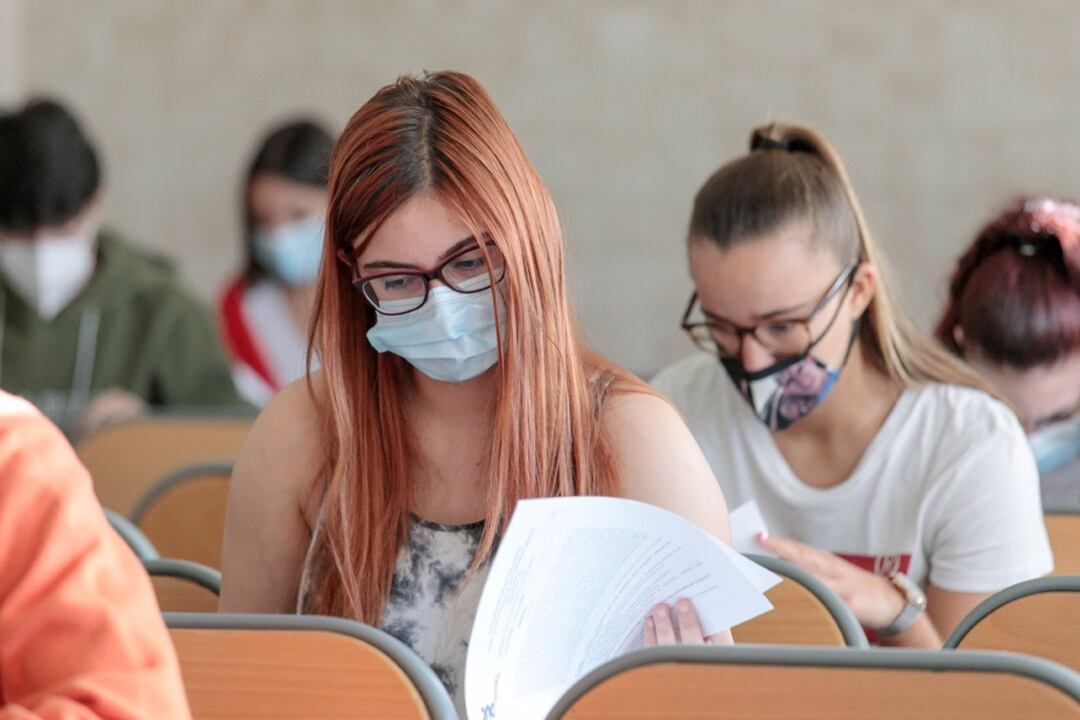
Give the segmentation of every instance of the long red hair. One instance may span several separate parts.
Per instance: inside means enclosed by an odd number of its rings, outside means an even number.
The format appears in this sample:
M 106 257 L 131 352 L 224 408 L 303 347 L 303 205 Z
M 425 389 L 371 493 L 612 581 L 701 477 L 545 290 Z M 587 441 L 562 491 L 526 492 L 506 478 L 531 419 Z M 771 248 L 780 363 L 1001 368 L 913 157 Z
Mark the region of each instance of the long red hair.
M 487 559 L 519 499 L 554 496 L 618 494 L 619 484 L 601 425 L 601 407 L 610 388 L 626 389 L 637 382 L 587 350 L 578 337 L 565 290 L 561 231 L 552 198 L 485 90 L 473 78 L 453 71 L 403 78 L 381 89 L 351 117 L 331 156 L 326 236 L 311 340 L 322 361 L 327 391 L 316 395 L 322 412 L 326 467 L 313 490 L 321 496 L 321 523 L 309 558 L 311 578 L 305 610 L 379 623 L 391 585 L 394 565 L 410 525 L 414 439 L 402 412 L 402 387 L 411 369 L 400 357 L 376 353 L 364 337 L 376 315 L 351 284 L 352 270 L 337 259 L 340 250 L 351 255 L 357 239 L 361 247 L 389 215 L 419 192 L 433 192 L 458 213 L 476 238 L 491 237 L 505 257 L 505 316 L 500 335 L 484 531 L 473 567 Z

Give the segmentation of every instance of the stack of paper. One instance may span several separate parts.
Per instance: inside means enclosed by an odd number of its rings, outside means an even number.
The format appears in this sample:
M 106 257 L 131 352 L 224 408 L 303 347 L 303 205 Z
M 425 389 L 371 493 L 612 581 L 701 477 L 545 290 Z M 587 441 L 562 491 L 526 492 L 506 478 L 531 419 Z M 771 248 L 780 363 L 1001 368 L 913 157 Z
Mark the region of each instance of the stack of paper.
M 492 565 L 478 609 L 470 640 L 465 679 L 465 697 L 469 719 L 503 718 L 542 719 L 568 687 L 592 669 L 643 644 L 643 622 L 656 604 L 686 598 L 694 602 L 705 636 L 718 633 L 772 609 L 763 592 L 781 580 L 677 514 L 644 503 L 607 497 L 577 497 L 522 501 L 518 505 Z

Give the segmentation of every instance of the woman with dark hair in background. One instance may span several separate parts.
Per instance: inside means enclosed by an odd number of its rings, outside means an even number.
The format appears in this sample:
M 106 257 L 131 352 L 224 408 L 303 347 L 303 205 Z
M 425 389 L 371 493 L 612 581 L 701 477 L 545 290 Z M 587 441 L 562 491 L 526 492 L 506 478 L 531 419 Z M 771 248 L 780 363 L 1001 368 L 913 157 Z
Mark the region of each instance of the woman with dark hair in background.
M 884 645 L 935 647 L 980 600 L 1006 586 L 1051 572 L 1052 559 L 1042 518 L 1034 463 L 1017 419 L 976 374 L 929 339 L 915 332 L 894 302 L 876 248 L 840 158 L 824 138 L 807 127 L 773 124 L 753 131 L 748 153 L 722 166 L 705 183 L 695 198 L 689 231 L 690 268 L 696 291 L 684 315 L 683 327 L 704 351 L 663 371 L 653 383 L 680 408 L 732 504 L 756 500 L 772 535 L 760 537 L 763 547 L 804 568 L 835 590 Z
M 69 435 L 89 433 L 103 424 L 140 414 L 147 406 L 192 406 L 241 407 L 209 312 L 182 287 L 169 260 L 136 249 L 102 227 L 102 178 L 97 153 L 70 112 L 54 101 L 36 101 L 16 112 L 0 115 L 0 388 L 29 398 Z
M 936 331 L 939 338 L 952 351 L 960 355 L 996 386 L 1012 404 L 1027 432 L 1039 466 L 1044 505 L 1080 507 L 1080 204 L 1046 198 L 1022 199 L 986 225 L 958 263 L 951 282 L 948 305 Z
M 276 128 L 261 143 L 248 171 L 243 192 L 246 265 L 241 276 L 230 284 L 223 296 L 220 311 L 222 333 L 231 357 L 237 386 L 246 399 L 261 407 L 282 387 L 308 373 L 307 336 L 313 303 L 313 289 L 320 262 L 326 204 L 327 170 L 333 139 L 321 126 L 309 121 L 295 121 Z

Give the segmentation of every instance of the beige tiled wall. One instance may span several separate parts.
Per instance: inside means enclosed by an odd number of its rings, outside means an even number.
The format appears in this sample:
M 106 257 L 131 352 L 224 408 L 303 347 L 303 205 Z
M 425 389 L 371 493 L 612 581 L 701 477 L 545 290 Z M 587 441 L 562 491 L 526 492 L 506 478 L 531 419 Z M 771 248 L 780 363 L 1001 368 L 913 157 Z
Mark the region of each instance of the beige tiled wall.
M 209 299 L 237 263 L 237 183 L 257 131 L 288 112 L 311 111 L 337 126 L 378 87 L 403 72 L 452 67 L 473 73 L 487 85 L 552 189 L 562 214 L 570 250 L 570 277 L 586 333 L 600 349 L 637 372 L 649 372 L 688 349 L 675 327 L 688 290 L 682 240 L 692 193 L 712 168 L 741 151 L 750 127 L 769 118 L 803 119 L 832 137 L 846 158 L 875 233 L 886 248 L 910 312 L 926 327 L 938 309 L 949 264 L 984 216 L 1011 195 L 1024 190 L 1080 195 L 1076 134 L 1080 124 L 1080 1 L 971 0 L 654 2 L 609 0 L 543 2 L 451 1 L 350 2 L 343 0 L 22 0 L 22 28 L 0 28 L 0 43 L 21 40 L 19 88 L 62 95 L 82 113 L 107 156 L 111 221 L 140 242 L 176 254 L 192 284 Z M 10 68 L 1 68 L 0 89 L 15 82 Z
M 22 20 L 22 0 L 0 0 L 0 103 L 6 103 L 17 99 L 23 82 L 20 45 Z

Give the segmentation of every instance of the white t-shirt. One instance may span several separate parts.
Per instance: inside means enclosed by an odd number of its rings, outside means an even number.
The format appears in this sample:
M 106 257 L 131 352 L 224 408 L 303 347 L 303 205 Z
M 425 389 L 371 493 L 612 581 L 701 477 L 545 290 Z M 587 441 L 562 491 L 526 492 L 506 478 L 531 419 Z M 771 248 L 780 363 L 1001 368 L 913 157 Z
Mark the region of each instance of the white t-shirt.
M 267 281 L 259 281 L 244 290 L 241 303 L 241 312 L 244 324 L 260 357 L 278 386 L 271 385 L 243 361 L 233 361 L 233 380 L 242 396 L 257 407 L 264 407 L 279 388 L 307 375 L 307 340 L 302 329 L 297 327 L 293 320 L 285 293 L 278 284 Z M 320 364 L 317 358 L 312 358 L 312 371 L 318 369 Z
M 954 385 L 930 384 L 904 391 L 848 480 L 829 489 L 817 489 L 801 481 L 788 465 L 769 432 L 731 382 L 715 357 L 700 353 L 664 369 L 652 382 L 682 413 L 716 475 L 730 508 L 755 499 L 770 531 L 837 554 L 863 568 L 883 574 L 897 568 L 924 587 L 928 581 L 942 590 L 979 593 L 991 592 L 1051 572 L 1053 563 L 1042 514 L 1036 465 L 1020 425 L 1008 408 L 979 391 Z

